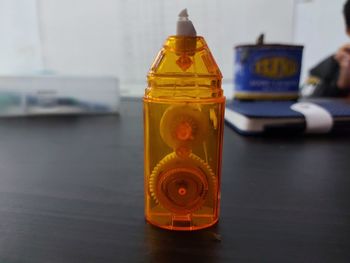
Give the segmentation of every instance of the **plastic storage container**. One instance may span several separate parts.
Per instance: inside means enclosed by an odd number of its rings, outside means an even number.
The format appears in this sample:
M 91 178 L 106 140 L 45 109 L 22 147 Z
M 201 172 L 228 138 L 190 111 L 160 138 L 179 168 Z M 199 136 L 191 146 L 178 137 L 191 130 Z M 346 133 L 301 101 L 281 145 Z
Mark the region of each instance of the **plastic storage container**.
M 113 114 L 118 114 L 120 105 L 120 95 L 118 79 L 111 77 L 90 77 L 68 76 L 56 75 L 58 76 L 48 76 L 41 75 L 37 76 L 16 76 L 0 77 L 0 117 L 13 117 L 24 116 L 47 115 Z

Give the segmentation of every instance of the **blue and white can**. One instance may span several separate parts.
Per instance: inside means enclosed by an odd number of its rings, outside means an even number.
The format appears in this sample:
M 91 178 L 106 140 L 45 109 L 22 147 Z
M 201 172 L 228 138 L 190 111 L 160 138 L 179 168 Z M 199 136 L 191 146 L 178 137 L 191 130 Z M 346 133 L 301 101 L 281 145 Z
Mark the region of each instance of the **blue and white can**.
M 298 98 L 299 92 L 299 84 L 302 60 L 303 46 L 293 45 L 269 44 L 261 45 L 242 45 L 235 47 L 234 76 L 234 98 L 241 99 L 263 99 L 294 99 Z

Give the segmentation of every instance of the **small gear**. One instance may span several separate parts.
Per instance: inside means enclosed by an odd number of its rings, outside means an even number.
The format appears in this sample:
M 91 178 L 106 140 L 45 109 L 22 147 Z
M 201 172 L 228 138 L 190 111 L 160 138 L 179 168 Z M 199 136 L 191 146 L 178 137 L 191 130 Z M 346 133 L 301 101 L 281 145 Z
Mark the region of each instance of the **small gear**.
M 195 211 L 201 208 L 207 197 L 209 191 L 214 192 L 217 184 L 215 175 L 209 165 L 199 157 L 192 153 L 191 153 L 185 158 L 181 158 L 174 153 L 171 153 L 164 157 L 154 168 L 150 177 L 149 186 L 150 193 L 154 200 L 168 210 L 178 214 L 187 214 Z
M 169 108 L 165 111 L 160 122 L 160 132 L 161 136 L 165 143 L 166 143 L 175 150 L 179 148 L 179 147 L 192 148 L 192 146 L 197 145 L 202 142 L 205 137 L 208 130 L 209 124 L 209 119 L 202 113 L 198 107 L 191 106 L 185 105 L 177 105 Z

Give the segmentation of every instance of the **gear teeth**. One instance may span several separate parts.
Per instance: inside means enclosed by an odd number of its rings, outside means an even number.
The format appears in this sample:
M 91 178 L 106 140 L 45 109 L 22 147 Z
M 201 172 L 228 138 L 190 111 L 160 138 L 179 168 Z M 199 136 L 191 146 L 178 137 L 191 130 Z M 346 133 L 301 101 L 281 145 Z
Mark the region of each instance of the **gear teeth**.
M 164 142 L 172 148 L 175 149 L 181 146 L 185 146 L 189 148 L 193 146 L 199 145 L 204 139 L 208 131 L 209 127 L 209 122 L 206 117 L 201 110 L 201 108 L 199 105 L 195 106 L 190 106 L 185 104 L 183 105 L 173 106 L 168 108 L 164 113 L 160 122 L 160 127 L 159 127 L 161 136 Z M 189 124 L 192 129 L 191 133 L 192 133 L 191 139 L 183 140 L 177 138 L 176 131 L 176 127 L 183 122 Z
M 199 162 L 208 170 L 211 177 L 213 181 L 215 189 L 216 189 L 217 185 L 217 179 L 213 171 L 209 165 L 208 163 L 207 163 L 199 157 L 196 155 L 192 153 L 191 153 L 189 157 Z
M 156 189 L 156 179 L 162 170 L 163 165 L 164 166 L 173 160 L 179 159 L 180 160 L 185 160 L 177 156 L 175 152 L 172 152 L 164 157 L 154 168 L 150 176 L 149 181 L 149 189 L 151 196 L 156 203 L 161 205 L 157 197 L 155 189 Z M 212 169 L 208 163 L 207 163 L 198 156 L 192 153 L 185 159 L 188 159 L 196 162 L 199 167 L 203 170 L 204 174 L 208 177 L 207 179 L 211 178 L 212 186 L 213 184 L 214 189 L 217 189 L 217 179 Z

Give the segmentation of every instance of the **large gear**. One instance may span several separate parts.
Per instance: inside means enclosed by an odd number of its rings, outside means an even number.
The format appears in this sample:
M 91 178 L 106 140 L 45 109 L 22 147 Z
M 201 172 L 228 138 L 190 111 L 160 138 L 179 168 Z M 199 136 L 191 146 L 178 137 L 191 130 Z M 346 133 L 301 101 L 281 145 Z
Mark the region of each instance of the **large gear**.
M 152 171 L 149 182 L 149 191 L 154 200 L 166 209 L 177 214 L 189 214 L 201 208 L 209 192 L 213 193 L 216 189 L 217 184 L 215 175 L 209 165 L 199 157 L 192 153 L 191 153 L 185 158 L 181 158 L 175 153 L 170 153 L 161 160 Z

